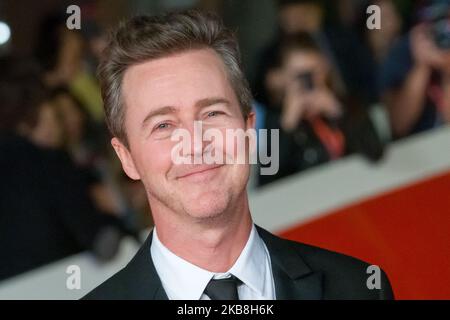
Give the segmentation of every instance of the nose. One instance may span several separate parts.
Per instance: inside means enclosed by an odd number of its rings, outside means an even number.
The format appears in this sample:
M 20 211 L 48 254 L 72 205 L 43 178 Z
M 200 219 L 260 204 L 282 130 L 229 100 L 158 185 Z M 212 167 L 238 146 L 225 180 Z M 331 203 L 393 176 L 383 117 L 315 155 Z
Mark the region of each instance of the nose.
M 184 128 L 189 131 L 190 138 L 189 145 L 183 150 L 187 150 L 189 153 L 183 155 L 189 157 L 194 158 L 194 160 L 201 161 L 202 158 L 205 151 L 205 149 L 209 142 L 208 141 L 204 141 L 203 136 L 203 126 L 201 121 L 197 120 L 192 120 L 185 124 Z

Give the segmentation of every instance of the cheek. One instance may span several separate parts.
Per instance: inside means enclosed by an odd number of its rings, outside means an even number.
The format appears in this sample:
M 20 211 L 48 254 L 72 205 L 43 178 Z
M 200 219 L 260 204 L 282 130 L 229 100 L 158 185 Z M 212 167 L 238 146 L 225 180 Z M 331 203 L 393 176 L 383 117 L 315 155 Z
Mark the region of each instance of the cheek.
M 248 138 L 246 138 L 245 133 L 243 122 L 236 121 L 226 128 L 220 128 L 223 135 L 223 144 L 221 145 L 223 153 L 226 154 L 227 158 L 233 159 L 233 161 L 243 165 L 246 161 L 246 154 L 248 150 Z
M 137 157 L 138 159 L 137 167 L 140 174 L 145 180 L 154 179 L 159 176 L 164 175 L 168 172 L 172 165 L 171 157 L 171 153 L 172 143 L 169 141 L 160 141 L 156 142 L 152 141 L 153 142 L 146 143 L 141 146 Z

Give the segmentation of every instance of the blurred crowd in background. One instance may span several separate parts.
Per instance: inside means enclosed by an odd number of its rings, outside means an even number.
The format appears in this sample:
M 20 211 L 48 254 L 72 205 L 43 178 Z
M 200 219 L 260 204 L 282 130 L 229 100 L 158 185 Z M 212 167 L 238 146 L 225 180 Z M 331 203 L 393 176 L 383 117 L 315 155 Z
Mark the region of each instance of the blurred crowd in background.
M 153 225 L 145 191 L 141 184 L 126 177 L 110 146 L 110 136 L 105 125 L 101 97 L 95 73 L 102 50 L 106 43 L 108 29 L 125 17 L 136 14 L 157 14 L 165 11 L 192 8 L 214 11 L 223 18 L 226 25 L 235 30 L 240 42 L 244 68 L 252 88 L 258 129 L 280 129 L 279 154 L 280 165 L 277 175 L 254 176 L 253 188 L 259 188 L 290 175 L 358 152 L 372 161 L 380 160 L 388 143 L 450 122 L 450 1 L 360 0 L 322 1 L 318 0 L 176 1 L 26 1 L 0 0 L 0 22 L 10 27 L 11 37 L 0 44 L 0 166 L 2 173 L 0 184 L 0 281 L 80 251 L 89 250 L 103 262 L 113 257 L 124 235 L 132 235 L 138 242 L 140 231 Z M 81 30 L 68 30 L 66 7 L 76 3 L 81 9 Z M 366 8 L 370 5 L 378 5 L 381 11 L 380 29 L 368 29 Z M 258 145 L 270 154 L 272 147 L 269 140 Z

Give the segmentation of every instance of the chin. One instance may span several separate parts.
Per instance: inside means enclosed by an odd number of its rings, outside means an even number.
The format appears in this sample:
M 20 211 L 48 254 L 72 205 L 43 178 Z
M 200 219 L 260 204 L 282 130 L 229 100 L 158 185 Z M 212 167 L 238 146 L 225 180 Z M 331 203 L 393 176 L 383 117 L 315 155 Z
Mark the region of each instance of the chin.
M 198 197 L 186 199 L 185 203 L 184 208 L 188 215 L 194 218 L 201 219 L 208 219 L 215 218 L 221 216 L 223 212 L 225 212 L 231 200 L 229 194 L 220 192 L 208 192 Z

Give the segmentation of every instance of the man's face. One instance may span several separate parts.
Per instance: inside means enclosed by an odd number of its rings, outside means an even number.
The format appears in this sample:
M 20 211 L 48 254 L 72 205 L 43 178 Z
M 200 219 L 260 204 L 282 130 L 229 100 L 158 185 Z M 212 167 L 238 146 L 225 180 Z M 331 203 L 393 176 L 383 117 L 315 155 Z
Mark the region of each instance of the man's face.
M 129 145 L 128 149 L 115 137 L 112 143 L 121 160 L 125 172 L 133 179 L 141 179 L 146 189 L 153 212 L 157 215 L 159 211 L 170 211 L 182 216 L 200 219 L 216 217 L 231 207 L 245 190 L 249 174 L 249 164 L 226 164 L 202 165 L 175 164 L 171 156 L 172 151 L 177 142 L 170 138 L 175 129 L 185 129 L 194 137 L 194 121 L 202 121 L 203 132 L 211 127 L 219 130 L 225 138 L 225 129 L 246 129 L 254 126 L 254 113 L 244 120 L 238 101 L 227 77 L 225 66 L 220 58 L 214 51 L 206 49 L 188 51 L 167 57 L 149 61 L 129 68 L 124 74 L 122 94 L 126 107 L 125 124 Z M 190 144 L 189 152 L 184 151 L 183 157 L 192 158 L 204 154 L 204 148 L 197 148 Z M 224 160 L 234 156 L 226 152 L 234 149 L 225 147 L 233 141 L 224 141 L 223 145 L 216 148 L 214 152 L 222 153 Z

